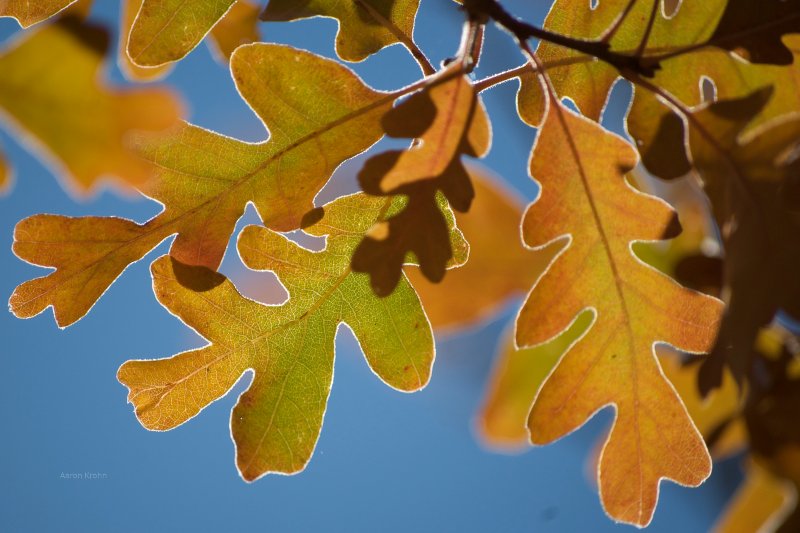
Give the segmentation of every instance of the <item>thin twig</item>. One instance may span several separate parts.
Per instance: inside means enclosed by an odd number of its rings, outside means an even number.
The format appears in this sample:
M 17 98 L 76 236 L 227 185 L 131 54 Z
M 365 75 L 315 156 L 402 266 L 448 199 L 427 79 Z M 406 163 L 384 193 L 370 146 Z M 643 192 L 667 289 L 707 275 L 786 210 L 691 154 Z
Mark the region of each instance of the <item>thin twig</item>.
M 627 55 L 612 51 L 608 43 L 597 41 L 591 41 L 581 40 L 559 34 L 530 24 L 516 18 L 506 11 L 497 0 L 464 0 L 465 9 L 475 18 L 492 19 L 515 36 L 515 37 L 522 44 L 532 37 L 574 50 L 597 58 L 615 67 L 621 72 L 634 72 L 646 77 L 653 77 L 659 65 L 652 63 L 645 65 L 640 62 L 638 57 Z

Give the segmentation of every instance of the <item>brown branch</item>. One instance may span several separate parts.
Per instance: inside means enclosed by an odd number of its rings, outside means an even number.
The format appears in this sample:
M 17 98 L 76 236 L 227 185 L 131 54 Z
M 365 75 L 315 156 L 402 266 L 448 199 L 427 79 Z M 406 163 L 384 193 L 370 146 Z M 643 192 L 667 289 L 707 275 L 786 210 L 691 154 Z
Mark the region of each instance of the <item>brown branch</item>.
M 607 42 L 581 40 L 566 36 L 535 26 L 516 18 L 506 11 L 497 0 L 464 0 L 464 7 L 473 19 L 485 21 L 491 19 L 511 33 L 521 45 L 531 38 L 536 38 L 592 56 L 613 66 L 623 73 L 633 72 L 645 77 L 653 77 L 659 65 L 651 61 L 646 65 L 641 63 L 639 57 L 613 52 Z

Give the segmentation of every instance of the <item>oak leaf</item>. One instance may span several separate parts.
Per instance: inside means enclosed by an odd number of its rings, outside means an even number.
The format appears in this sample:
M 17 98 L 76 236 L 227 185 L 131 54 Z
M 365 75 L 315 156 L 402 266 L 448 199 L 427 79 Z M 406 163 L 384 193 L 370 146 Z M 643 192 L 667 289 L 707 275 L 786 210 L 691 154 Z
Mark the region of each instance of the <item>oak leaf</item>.
M 232 57 L 231 68 L 238 90 L 272 131 L 268 141 L 254 144 L 241 142 L 186 123 L 168 135 L 144 136 L 138 140 L 139 152 L 159 170 L 141 189 L 146 195 L 164 204 L 164 211 L 143 224 L 116 218 L 73 218 L 50 215 L 33 216 L 17 224 L 14 251 L 19 257 L 34 264 L 57 268 L 53 274 L 20 285 L 10 299 L 11 310 L 19 317 L 32 317 L 52 305 L 59 325 L 66 326 L 81 318 L 129 264 L 138 260 L 166 238 L 177 233 L 170 254 L 183 263 L 217 269 L 236 223 L 249 202 L 254 203 L 265 225 L 279 231 L 293 230 L 314 220 L 313 198 L 341 162 L 365 150 L 383 135 L 379 119 L 390 107 L 396 95 L 376 92 L 364 85 L 354 73 L 333 61 L 286 46 L 266 44 L 241 46 Z
M 390 294 L 400 277 L 403 257 L 412 249 L 420 263 L 420 271 L 431 281 L 438 282 L 443 279 L 447 266 L 453 255 L 447 236 L 447 224 L 436 204 L 437 190 L 441 192 L 455 211 L 467 212 L 474 196 L 474 190 L 461 156 L 482 157 L 490 150 L 491 132 L 486 113 L 470 81 L 463 73 L 463 64 L 457 62 L 430 79 L 426 88 L 414 94 L 386 114 L 381 122 L 389 137 L 415 139 L 409 149 L 385 152 L 368 159 L 358 177 L 361 187 L 366 193 L 378 196 L 404 195 L 410 199 L 404 209 L 388 220 L 387 224 L 366 237 L 354 252 L 352 265 L 355 271 L 370 273 L 373 289 L 379 294 Z
M 208 35 L 208 43 L 218 61 L 227 64 L 233 52 L 238 46 L 259 41 L 259 34 L 257 26 L 260 7 L 246 0 L 238 0 L 231 7 L 213 27 Z M 174 63 L 166 63 L 156 66 L 140 66 L 133 62 L 127 51 L 128 39 L 137 16 L 141 9 L 144 0 L 123 0 L 119 39 L 118 62 L 123 73 L 128 79 L 139 81 L 150 81 L 161 78 L 171 71 Z
M 660 479 L 665 478 L 696 487 L 710 474 L 711 462 L 705 445 L 676 392 L 664 375 L 653 352 L 654 343 L 666 343 L 688 352 L 705 352 L 714 340 L 721 305 L 719 301 L 687 289 L 638 260 L 630 250 L 632 240 L 655 240 L 674 235 L 674 213 L 664 202 L 637 192 L 626 182 L 625 174 L 636 165 L 636 153 L 628 144 L 591 121 L 573 113 L 552 98 L 532 156 L 530 173 L 541 185 L 540 197 L 528 210 L 523 221 L 523 238 L 530 247 L 540 247 L 558 239 L 567 239 L 567 245 L 535 285 L 517 319 L 516 342 L 521 347 L 543 344 L 567 329 L 581 311 L 590 309 L 595 317 L 591 326 L 560 360 L 538 393 L 528 420 L 533 444 L 547 444 L 575 430 L 598 410 L 612 404 L 616 409 L 615 421 L 601 456 L 598 474 L 601 499 L 606 510 L 614 519 L 642 526 L 649 524 L 656 504 Z
M 108 34 L 103 28 L 81 22 L 78 18 L 69 16 L 24 35 L 0 54 L 0 105 L 11 122 L 29 134 L 34 146 L 43 148 L 57 160 L 59 169 L 69 178 L 67 183 L 73 191 L 84 193 L 103 176 L 110 175 L 130 184 L 141 184 L 153 168 L 126 145 L 126 139 L 138 131 L 161 131 L 175 124 L 182 112 L 179 100 L 173 92 L 162 88 L 134 89 L 120 89 L 108 87 L 98 80 L 104 57 L 108 47 Z
M 237 249 L 249 268 L 274 271 L 291 296 L 281 306 L 265 306 L 242 297 L 225 277 L 199 267 L 187 267 L 166 256 L 157 260 L 152 267 L 155 292 L 163 305 L 211 342 L 205 347 L 160 360 L 126 362 L 119 370 L 118 379 L 130 389 L 129 398 L 141 423 L 150 430 L 167 430 L 184 423 L 227 392 L 249 368 L 255 373 L 251 386 L 240 396 L 231 416 L 231 430 L 236 447 L 236 464 L 242 477 L 250 482 L 270 472 L 294 473 L 302 470 L 310 459 L 320 431 L 333 376 L 334 340 L 338 325 L 344 322 L 352 329 L 373 371 L 388 385 L 405 392 L 417 391 L 428 383 L 434 356 L 433 339 L 429 324 L 414 290 L 404 276 L 394 293 L 382 299 L 372 293 L 367 276 L 352 272 L 348 260 L 361 235 L 384 218 L 392 202 L 359 194 L 339 199 L 325 207 L 325 217 L 305 231 L 327 238 L 325 251 L 313 253 L 265 227 L 247 226 L 239 236 Z
M 325 0 L 311 0 L 300 2 L 293 0 L 270 0 L 262 14 L 262 19 L 268 21 L 290 21 L 318 16 L 331 17 L 338 21 L 339 29 L 336 39 L 336 52 L 344 61 L 359 62 L 387 46 L 398 43 L 411 45 L 415 19 L 420 0 L 355 0 L 344 2 L 332 2 Z
M 32 2 L 29 0 L 5 0 L 0 6 L 0 18 L 5 17 L 10 17 L 16 19 L 23 28 L 25 28 L 51 17 L 77 1 L 75 0 L 39 0 Z
M 196 47 L 222 17 L 229 11 L 236 0 L 142 0 L 141 6 L 131 27 L 127 43 L 127 52 L 132 62 L 141 67 L 155 67 L 180 60 Z
M 797 49 L 798 36 L 789 33 L 798 31 L 800 20 L 797 1 L 770 0 L 761 4 L 744 1 L 681 2 L 674 13 L 660 9 L 652 2 L 613 0 L 601 2 L 594 8 L 582 0 L 559 0 L 553 4 L 544 28 L 583 39 L 606 39 L 611 49 L 620 53 L 641 55 L 646 62 L 651 57 L 659 66 L 651 83 L 690 107 L 703 103 L 703 94 L 697 88 L 704 78 L 711 79 L 720 98 L 739 98 L 768 83 L 772 83 L 780 93 L 763 112 L 762 123 L 782 114 L 799 110 L 797 70 L 782 66 L 793 61 L 788 59 Z M 685 175 L 691 168 L 685 150 L 683 123 L 673 107 L 637 86 L 625 124 L 642 155 L 642 162 L 649 171 L 663 179 Z M 599 121 L 611 89 L 621 75 L 615 67 L 566 48 L 543 42 L 537 52 L 546 65 L 558 95 L 572 99 L 584 115 Z M 534 72 L 521 75 L 518 105 L 521 117 L 530 124 L 536 125 L 542 120 L 544 99 Z M 730 50 L 741 50 L 743 45 L 750 49 L 749 63 Z M 644 24 L 652 15 L 653 25 Z

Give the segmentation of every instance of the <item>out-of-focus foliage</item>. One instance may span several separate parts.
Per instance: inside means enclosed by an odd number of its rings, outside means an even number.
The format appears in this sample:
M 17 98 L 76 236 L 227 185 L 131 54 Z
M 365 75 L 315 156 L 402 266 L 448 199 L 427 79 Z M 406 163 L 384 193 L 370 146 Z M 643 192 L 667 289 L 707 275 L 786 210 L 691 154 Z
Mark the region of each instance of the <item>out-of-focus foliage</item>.
M 102 176 L 111 175 L 128 184 L 142 184 L 153 170 L 151 165 L 139 158 L 126 143 L 127 138 L 135 132 L 164 130 L 176 124 L 182 111 L 178 96 L 166 88 L 122 89 L 108 87 L 101 79 L 101 66 L 109 46 L 107 32 L 101 28 L 83 23 L 72 15 L 55 23 L 34 29 L 9 45 L 0 55 L 0 108 L 9 119 L 8 125 L 21 129 L 30 141 L 31 148 L 43 150 L 53 160 L 71 190 L 85 194 Z

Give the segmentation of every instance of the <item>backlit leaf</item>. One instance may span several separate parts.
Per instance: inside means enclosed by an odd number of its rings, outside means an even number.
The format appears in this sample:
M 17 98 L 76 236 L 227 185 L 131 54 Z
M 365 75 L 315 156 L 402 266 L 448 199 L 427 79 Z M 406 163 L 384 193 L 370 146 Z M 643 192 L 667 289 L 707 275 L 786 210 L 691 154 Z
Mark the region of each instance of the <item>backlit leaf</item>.
M 261 16 L 264 21 L 289 21 L 318 16 L 330 17 L 339 20 L 339 30 L 336 40 L 336 49 L 338 56 L 347 61 L 358 62 L 372 54 L 391 44 L 408 42 L 412 36 L 419 0 L 353 0 L 347 1 L 309 0 L 301 2 L 294 0 L 270 0 Z
M 531 174 L 542 186 L 540 198 L 530 207 L 523 221 L 523 238 L 529 246 L 539 247 L 561 238 L 569 243 L 534 287 L 517 320 L 516 342 L 522 347 L 544 344 L 565 330 L 583 310 L 590 309 L 595 316 L 591 327 L 566 353 L 542 386 L 530 413 L 529 424 L 533 444 L 547 444 L 581 427 L 598 409 L 614 404 L 617 418 L 602 452 L 599 468 L 599 486 L 604 508 L 614 519 L 642 526 L 651 521 L 662 477 L 696 487 L 710 474 L 711 462 L 707 450 L 678 395 L 663 374 L 653 351 L 654 343 L 668 343 L 684 351 L 701 352 L 711 348 L 721 307 L 717 300 L 689 290 L 636 259 L 630 250 L 632 240 L 660 240 L 673 222 L 674 212 L 663 202 L 635 191 L 626 181 L 625 175 L 636 163 L 636 152 L 625 142 L 554 101 L 541 129 L 531 162 Z
M 82 23 L 76 18 L 68 17 L 22 36 L 0 54 L 0 105 L 13 124 L 28 134 L 33 146 L 42 148 L 57 161 L 57 166 L 69 179 L 68 184 L 74 192 L 85 193 L 103 176 L 113 176 L 126 183 L 141 184 L 153 168 L 126 145 L 126 139 L 138 131 L 160 131 L 175 124 L 181 112 L 181 106 L 176 96 L 169 90 L 157 88 L 139 89 L 124 89 L 112 88 L 98 80 L 108 44 L 108 35 L 104 29 Z
M 126 51 L 134 64 L 143 67 L 153 67 L 180 60 L 198 45 L 205 36 L 237 0 L 144 0 L 131 28 Z
M 31 0 L 4 0 L 0 5 L 0 17 L 10 17 L 16 19 L 23 28 L 26 28 L 50 17 L 56 14 L 71 4 L 75 3 L 77 0 L 36 0 L 32 2 Z
M 414 94 L 385 115 L 382 122 L 385 131 L 390 137 L 416 139 L 406 151 L 397 150 L 381 153 L 369 159 L 359 175 L 359 182 L 366 193 L 378 196 L 406 195 L 410 199 L 404 210 L 389 219 L 386 227 L 376 228 L 355 250 L 352 263 L 355 271 L 370 273 L 372 285 L 378 294 L 390 294 L 400 277 L 403 258 L 408 250 L 413 251 L 420 262 L 422 274 L 431 281 L 440 282 L 453 255 L 447 233 L 447 225 L 436 202 L 438 190 L 456 211 L 464 212 L 468 210 L 474 196 L 474 190 L 468 173 L 461 159 L 463 155 L 482 158 L 490 148 L 491 132 L 486 114 L 468 78 L 463 75 L 463 64 L 457 62 L 437 75 L 425 89 Z
M 250 482 L 270 472 L 294 473 L 302 470 L 309 461 L 320 431 L 333 376 L 334 342 L 338 324 L 345 322 L 353 330 L 372 370 L 390 386 L 409 393 L 427 385 L 434 356 L 433 339 L 428 322 L 413 288 L 404 277 L 394 293 L 382 299 L 372 293 L 367 276 L 351 272 L 349 258 L 361 235 L 385 216 L 389 201 L 357 195 L 339 199 L 325 208 L 325 218 L 306 230 L 314 235 L 328 235 L 325 251 L 312 253 L 264 227 L 249 226 L 240 234 L 238 248 L 243 260 L 250 268 L 275 271 L 291 298 L 282 306 L 265 306 L 242 297 L 227 279 L 209 270 L 187 267 L 166 256 L 157 260 L 152 267 L 155 292 L 164 306 L 211 342 L 208 346 L 157 361 L 130 361 L 120 368 L 118 377 L 130 390 L 129 401 L 134 404 L 139 421 L 150 430 L 169 430 L 195 416 L 208 404 L 227 393 L 245 372 L 252 368 L 254 377 L 249 389 L 240 396 L 231 416 L 231 430 L 236 447 L 236 464 L 243 478 Z
M 265 225 L 279 231 L 292 230 L 314 221 L 313 198 L 341 162 L 368 148 L 383 135 L 379 119 L 390 106 L 395 96 L 368 89 L 351 71 L 334 62 L 296 49 L 279 45 L 256 44 L 240 47 L 232 58 L 231 67 L 238 90 L 272 131 L 268 141 L 255 144 L 244 143 L 186 123 L 171 134 L 140 138 L 140 151 L 159 171 L 143 188 L 144 193 L 165 205 L 161 213 L 144 224 L 113 218 L 71 218 L 43 214 L 19 222 L 15 234 L 14 252 L 33 264 L 56 267 L 54 274 L 19 285 L 10 299 L 11 310 L 19 317 L 30 317 L 53 305 L 57 323 L 64 327 L 81 318 L 120 273 L 170 235 L 177 234 L 170 254 L 183 263 L 217 269 L 235 225 L 249 201 L 255 204 Z
M 173 65 L 167 64 L 155 67 L 143 67 L 138 65 L 133 62 L 127 52 L 127 45 L 131 29 L 138 14 L 142 6 L 143 0 L 122 0 L 119 38 L 118 49 L 118 65 L 125 76 L 129 79 L 139 81 L 149 81 L 161 78 L 167 74 L 171 69 Z

